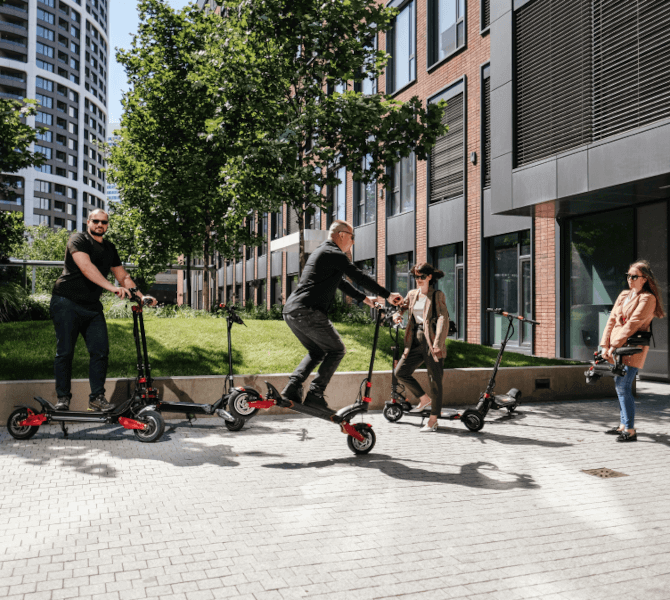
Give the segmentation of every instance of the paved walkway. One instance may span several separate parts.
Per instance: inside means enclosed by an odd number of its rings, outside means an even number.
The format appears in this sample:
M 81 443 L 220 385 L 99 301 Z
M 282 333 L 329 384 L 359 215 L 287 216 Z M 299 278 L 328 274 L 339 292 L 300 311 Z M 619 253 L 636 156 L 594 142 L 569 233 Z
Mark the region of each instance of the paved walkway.
M 471 433 L 456 421 L 435 434 L 418 434 L 418 420 L 405 417 L 397 424 L 387 423 L 379 412 L 367 416 L 377 432 L 377 445 L 369 456 L 353 456 L 337 426 L 305 417 L 258 417 L 238 433 L 228 432 L 219 421 L 201 420 L 194 427 L 172 420 L 159 444 L 143 444 L 119 427 L 73 426 L 71 438 L 64 440 L 57 425 L 44 428 L 29 442 L 16 441 L 0 428 L 0 598 L 22 600 L 158 598 L 162 600 L 228 598 L 253 600 L 415 598 L 586 600 L 615 597 L 650 600 L 670 598 L 670 385 L 642 383 L 638 399 L 639 443 L 619 444 L 602 430 L 617 423 L 618 407 L 614 400 L 524 405 L 513 419 L 491 413 L 481 433 Z M 602 479 L 582 471 L 607 467 L 627 476 Z

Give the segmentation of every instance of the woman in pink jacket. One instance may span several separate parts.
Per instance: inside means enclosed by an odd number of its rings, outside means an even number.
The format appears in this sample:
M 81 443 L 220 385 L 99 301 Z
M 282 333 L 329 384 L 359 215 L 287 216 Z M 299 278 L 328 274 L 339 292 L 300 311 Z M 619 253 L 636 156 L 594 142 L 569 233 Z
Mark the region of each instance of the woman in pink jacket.
M 649 331 L 653 317 L 663 318 L 664 314 L 663 304 L 656 279 L 647 260 L 639 260 L 630 265 L 627 274 L 629 290 L 625 290 L 619 295 L 605 327 L 600 343 L 603 357 L 614 363 L 613 351 L 625 345 L 629 337 L 639 331 Z M 625 375 L 615 377 L 615 385 L 620 404 L 620 425 L 607 431 L 606 433 L 617 435 L 617 442 L 628 442 L 637 441 L 636 431 L 634 427 L 635 405 L 632 393 L 632 385 L 638 371 L 643 367 L 649 347 L 645 346 L 642 353 L 624 357 Z

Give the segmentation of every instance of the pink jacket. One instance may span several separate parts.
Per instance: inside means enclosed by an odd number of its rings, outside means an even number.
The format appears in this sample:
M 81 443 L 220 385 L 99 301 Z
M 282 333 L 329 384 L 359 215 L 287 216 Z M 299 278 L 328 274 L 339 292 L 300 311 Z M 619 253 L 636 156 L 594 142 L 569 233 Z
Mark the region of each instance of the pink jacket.
M 600 343 L 602 347 L 607 348 L 611 347 L 619 348 L 625 345 L 628 337 L 639 331 L 649 331 L 656 307 L 656 297 L 650 292 L 641 292 L 624 307 L 624 302 L 631 290 L 624 290 L 618 297 L 605 327 Z M 640 369 L 643 368 L 649 348 L 647 345 L 640 354 L 624 357 L 623 364 Z
M 449 314 L 446 304 L 445 293 L 430 286 L 428 290 L 427 297 L 424 308 L 424 322 L 430 326 L 423 328 L 431 355 L 436 360 L 446 358 L 446 342 L 449 326 Z M 408 294 L 400 308 L 400 315 L 409 310 L 409 320 L 405 334 L 405 344 L 404 355 L 408 354 L 411 348 L 416 323 L 413 317 L 413 308 L 419 296 L 419 289 L 413 289 Z

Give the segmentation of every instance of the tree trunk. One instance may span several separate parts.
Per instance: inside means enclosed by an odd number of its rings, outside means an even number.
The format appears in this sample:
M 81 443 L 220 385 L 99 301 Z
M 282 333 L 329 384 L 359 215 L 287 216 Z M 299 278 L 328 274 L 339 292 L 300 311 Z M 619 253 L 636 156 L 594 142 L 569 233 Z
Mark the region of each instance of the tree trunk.
M 304 210 L 298 213 L 299 241 L 299 277 L 301 276 L 304 269 L 306 263 L 305 246 L 304 232 L 305 226 L 305 214 Z
M 187 304 L 190 309 L 192 306 L 192 301 L 191 303 L 192 298 L 191 294 L 192 292 L 191 287 L 192 289 L 191 272 L 191 259 L 190 255 L 187 255 L 186 262 L 187 284 Z
M 206 233 L 203 248 L 203 260 L 204 264 L 203 269 L 203 283 L 202 288 L 203 308 L 206 312 L 210 312 L 212 303 L 210 294 L 211 274 L 209 267 L 211 262 L 210 249 L 210 227 L 209 224 L 206 228 Z

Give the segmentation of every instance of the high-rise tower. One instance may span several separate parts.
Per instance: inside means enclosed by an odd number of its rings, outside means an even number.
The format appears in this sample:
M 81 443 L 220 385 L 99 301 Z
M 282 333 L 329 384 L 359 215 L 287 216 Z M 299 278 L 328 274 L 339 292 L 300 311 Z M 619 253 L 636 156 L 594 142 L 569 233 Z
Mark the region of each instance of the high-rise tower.
M 0 98 L 33 98 L 39 101 L 37 116 L 28 118 L 30 123 L 48 128 L 34 148 L 48 157 L 46 163 L 38 168 L 25 169 L 16 174 L 16 198 L 11 201 L 0 198 L 0 210 L 22 210 L 26 225 L 45 223 L 51 226 L 82 230 L 89 211 L 95 208 L 106 208 L 105 162 L 98 144 L 105 141 L 107 128 L 107 96 L 109 49 L 108 0 L 8 0 L 0 8 Z

